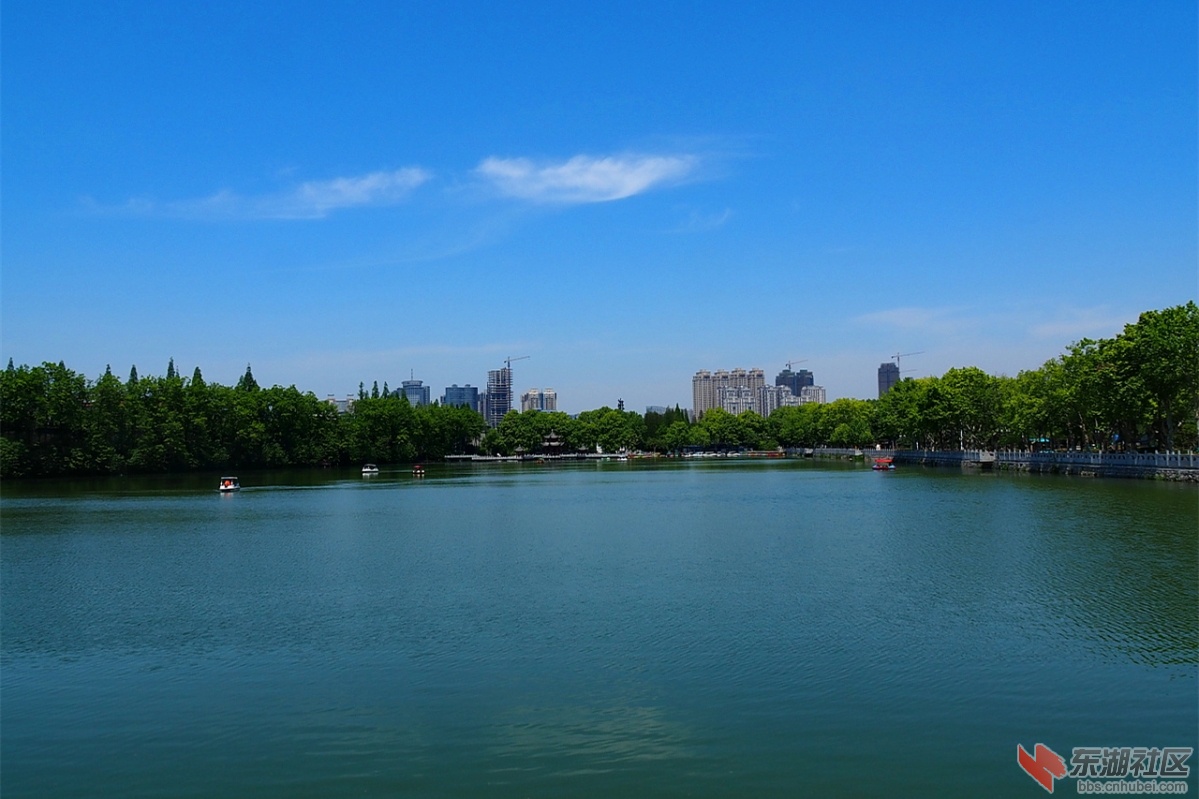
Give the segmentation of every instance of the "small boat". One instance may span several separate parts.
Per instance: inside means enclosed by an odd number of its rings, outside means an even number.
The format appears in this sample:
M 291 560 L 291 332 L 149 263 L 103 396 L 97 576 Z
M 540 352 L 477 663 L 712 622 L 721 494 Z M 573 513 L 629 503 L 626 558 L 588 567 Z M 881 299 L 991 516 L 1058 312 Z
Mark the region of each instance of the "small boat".
M 425 467 L 420 464 L 415 464 L 412 471 L 414 477 L 424 477 L 425 473 Z
M 378 466 L 372 463 L 368 463 L 363 466 L 361 471 L 363 476 L 378 475 L 380 471 Z
M 892 470 L 896 469 L 895 468 L 892 457 L 884 457 L 882 458 L 875 458 L 873 462 L 872 469 L 877 471 Z
M 218 490 L 223 493 L 236 491 L 240 490 L 239 478 L 235 476 L 225 476 L 220 478 Z

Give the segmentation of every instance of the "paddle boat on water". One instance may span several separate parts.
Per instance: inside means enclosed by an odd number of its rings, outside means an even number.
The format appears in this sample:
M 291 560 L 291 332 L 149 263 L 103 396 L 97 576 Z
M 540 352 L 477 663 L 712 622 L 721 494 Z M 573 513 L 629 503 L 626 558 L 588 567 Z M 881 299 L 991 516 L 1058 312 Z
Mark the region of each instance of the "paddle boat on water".
M 875 458 L 872 465 L 872 469 L 878 471 L 894 470 L 895 468 L 893 458 L 889 457 L 883 457 L 881 458 Z
M 379 468 L 376 464 L 368 463 L 364 464 L 361 471 L 363 476 L 369 476 L 378 475 L 380 472 Z
M 238 477 L 234 476 L 225 476 L 220 478 L 218 488 L 219 492 L 226 493 L 240 490 L 240 485 Z

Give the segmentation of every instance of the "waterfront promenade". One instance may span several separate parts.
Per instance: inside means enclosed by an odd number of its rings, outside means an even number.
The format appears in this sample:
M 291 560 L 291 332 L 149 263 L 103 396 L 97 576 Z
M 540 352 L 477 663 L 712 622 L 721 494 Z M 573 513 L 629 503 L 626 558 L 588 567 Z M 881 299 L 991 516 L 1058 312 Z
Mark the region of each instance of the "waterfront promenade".
M 1033 452 L 1022 450 L 910 450 L 830 448 L 811 449 L 812 457 L 847 458 L 861 456 L 866 458 L 893 457 L 897 463 L 1016 471 L 1108 477 L 1154 478 L 1194 482 L 1199 482 L 1199 453 L 1184 452 L 1131 454 L 1094 452 Z

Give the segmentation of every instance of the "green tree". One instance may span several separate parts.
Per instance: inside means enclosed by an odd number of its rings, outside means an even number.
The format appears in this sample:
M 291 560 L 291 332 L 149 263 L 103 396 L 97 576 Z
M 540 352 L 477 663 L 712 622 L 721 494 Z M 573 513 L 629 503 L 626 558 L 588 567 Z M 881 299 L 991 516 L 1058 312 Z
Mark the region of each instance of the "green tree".
M 584 412 L 578 415 L 577 423 L 567 437 L 571 446 L 577 450 L 594 451 L 598 449 L 609 453 L 627 449 L 634 449 L 642 446 L 645 436 L 645 420 L 635 412 L 618 410 L 605 406 L 598 409 Z
M 683 451 L 690 443 L 690 432 L 691 426 L 688 422 L 681 420 L 674 421 L 660 433 L 661 451 L 677 454 Z
M 131 447 L 130 429 L 127 411 L 128 393 L 120 382 L 112 373 L 110 367 L 106 367 L 105 373 L 91 389 L 86 425 L 87 433 L 88 470 L 100 473 L 118 473 L 125 468 Z
M 183 382 L 177 375 L 169 378 L 146 377 L 140 380 L 136 400 L 139 407 L 139 426 L 128 460 L 129 467 L 142 471 L 171 471 L 191 468 L 196 465 L 189 451 L 184 424 L 185 415 Z
M 999 380 L 975 367 L 951 369 L 942 376 L 939 384 L 946 402 L 946 422 L 950 428 L 947 432 L 951 437 L 955 429 L 957 433 L 957 445 L 964 448 L 992 447 L 997 440 L 1000 427 L 1001 393 Z
M 757 450 L 772 449 L 777 446 L 777 441 L 766 420 L 755 412 L 747 410 L 737 415 L 738 424 L 743 445 Z
M 412 461 L 418 453 L 413 438 L 415 431 L 413 410 L 403 394 L 385 399 L 367 397 L 356 402 L 348 420 L 349 428 L 347 442 L 351 460 L 362 462 L 395 463 Z
M 924 432 L 922 425 L 922 410 L 928 401 L 927 395 L 930 381 L 905 378 L 891 387 L 875 404 L 874 427 L 878 442 L 901 448 L 918 448 L 925 445 Z
M 1152 403 L 1153 438 L 1167 449 L 1173 449 L 1180 425 L 1187 424 L 1192 431 L 1199 422 L 1199 308 L 1193 300 L 1184 305 L 1142 313 L 1135 324 L 1125 326 L 1122 337 L 1129 343 L 1115 363 L 1117 373 L 1125 380 L 1138 379 L 1144 386 Z M 1188 433 L 1189 444 L 1195 444 L 1193 434 Z
M 872 406 L 870 401 L 846 398 L 840 398 L 821 407 L 819 414 L 818 429 L 820 443 L 837 447 L 859 447 L 868 445 L 874 441 L 871 429 Z
M 784 447 L 813 447 L 823 443 L 818 434 L 822 405 L 815 403 L 806 403 L 798 406 L 782 407 L 773 412 L 769 419 L 774 438 Z
M 250 364 L 247 364 L 247 368 L 244 374 L 239 380 L 236 386 L 238 390 L 248 392 L 258 391 L 260 388 L 252 373 Z
M 706 411 L 696 425 L 706 432 L 710 446 L 720 450 L 736 449 L 749 444 L 749 434 L 742 419 L 721 408 L 713 408 Z

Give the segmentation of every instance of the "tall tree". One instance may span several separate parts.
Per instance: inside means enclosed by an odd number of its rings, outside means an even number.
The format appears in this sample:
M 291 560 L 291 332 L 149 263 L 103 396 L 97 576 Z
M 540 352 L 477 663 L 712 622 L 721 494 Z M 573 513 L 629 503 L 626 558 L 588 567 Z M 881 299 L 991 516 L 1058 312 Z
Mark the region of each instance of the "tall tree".
M 239 380 L 237 386 L 239 390 L 250 392 L 254 392 L 259 390 L 259 386 L 252 373 L 250 364 L 247 364 L 247 368 L 244 374 Z
M 1180 423 L 1199 424 L 1199 308 L 1194 301 L 1162 310 L 1142 312 L 1136 324 L 1125 326 L 1123 336 L 1129 343 L 1126 357 L 1119 370 L 1126 376 L 1137 376 L 1144 385 L 1156 408 L 1155 418 L 1156 436 L 1166 449 L 1173 449 Z

